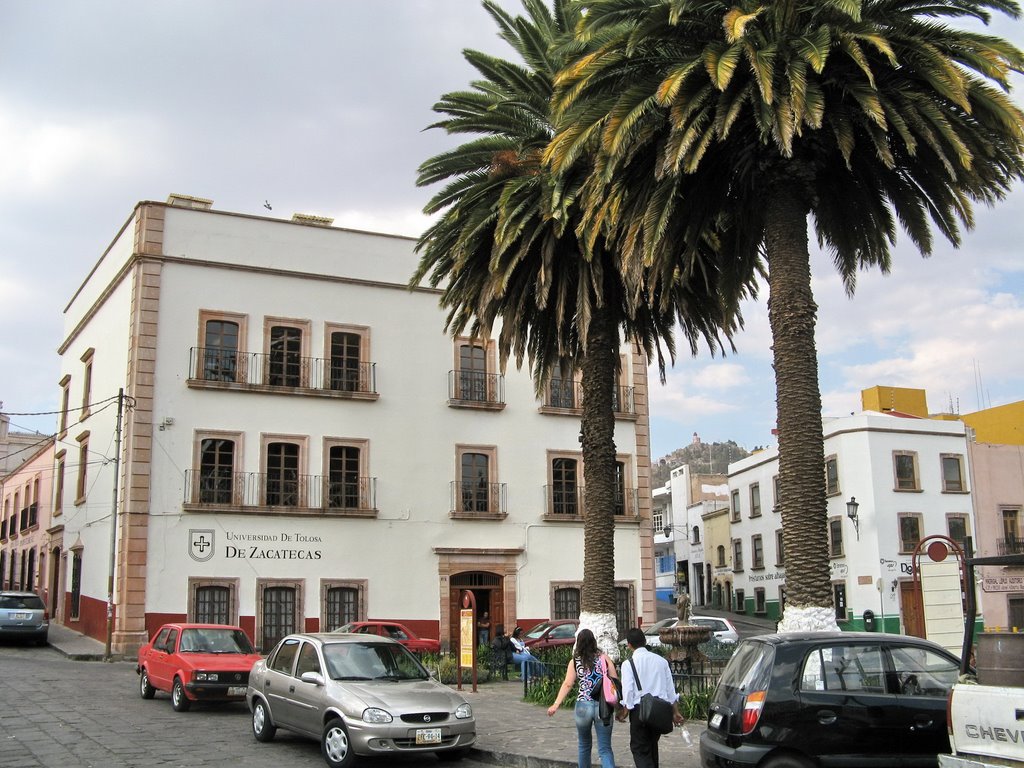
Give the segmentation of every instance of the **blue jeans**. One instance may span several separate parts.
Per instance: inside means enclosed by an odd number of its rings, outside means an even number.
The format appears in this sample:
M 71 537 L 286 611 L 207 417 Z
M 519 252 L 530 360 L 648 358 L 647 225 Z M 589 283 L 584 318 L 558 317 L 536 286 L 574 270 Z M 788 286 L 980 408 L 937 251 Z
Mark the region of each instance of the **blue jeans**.
M 598 715 L 598 703 L 594 701 L 577 701 L 575 707 L 575 721 L 578 739 L 578 768 L 590 768 L 591 764 L 592 738 L 592 725 L 597 734 L 598 753 L 602 768 L 616 768 L 611 743 L 612 725 L 605 726 Z
M 526 664 L 528 662 L 538 663 L 540 661 L 528 651 L 521 653 L 513 653 L 513 662 L 520 670 L 521 679 L 527 677 Z M 533 671 L 538 673 L 539 669 L 538 668 Z

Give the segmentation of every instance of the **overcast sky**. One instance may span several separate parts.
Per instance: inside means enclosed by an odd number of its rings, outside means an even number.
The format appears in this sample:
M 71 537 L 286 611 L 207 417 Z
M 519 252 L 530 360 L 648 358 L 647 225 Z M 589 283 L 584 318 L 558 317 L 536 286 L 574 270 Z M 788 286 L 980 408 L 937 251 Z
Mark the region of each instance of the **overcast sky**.
M 474 74 L 460 55 L 466 46 L 506 54 L 492 22 L 476 0 L 345 0 L 292 2 L 253 0 L 142 2 L 135 0 L 0 0 L 0 400 L 6 413 L 52 411 L 58 406 L 58 359 L 63 307 L 140 199 L 163 200 L 173 192 L 212 198 L 217 209 L 264 215 L 266 200 L 283 219 L 298 211 L 335 217 L 336 225 L 418 236 L 426 224 L 421 209 L 432 192 L 414 187 L 417 165 L 453 142 L 440 132 L 422 130 L 433 120 L 432 105 L 442 93 L 465 87 Z M 853 300 L 847 297 L 826 256 L 814 255 L 814 293 L 820 308 L 817 334 L 824 414 L 843 415 L 860 409 L 859 390 L 878 384 L 926 388 L 930 410 L 974 410 L 1024 399 L 1024 259 L 1024 195 L 1018 192 L 995 210 L 977 210 L 977 227 L 958 252 L 941 242 L 927 261 L 901 243 L 891 275 L 862 274 Z M 747 448 L 774 443 L 774 385 L 764 298 L 745 307 L 746 327 L 728 358 L 679 358 L 663 388 L 651 372 L 652 452 L 655 460 L 699 435 L 706 442 L 733 439 Z M 14 415 L 14 428 L 52 432 L 55 417 Z M 996 31 L 1022 44 L 1022 23 L 1002 23 Z M 509 10 L 522 7 L 514 0 L 501 0 Z

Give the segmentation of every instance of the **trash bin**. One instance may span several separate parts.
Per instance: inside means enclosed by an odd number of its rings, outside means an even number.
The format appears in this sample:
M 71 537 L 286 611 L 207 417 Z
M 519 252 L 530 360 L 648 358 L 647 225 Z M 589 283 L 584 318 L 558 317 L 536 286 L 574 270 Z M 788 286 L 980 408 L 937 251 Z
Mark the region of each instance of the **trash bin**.
M 865 631 L 872 632 L 877 631 L 875 621 L 875 615 L 872 610 L 865 610 L 863 614 L 864 627 Z

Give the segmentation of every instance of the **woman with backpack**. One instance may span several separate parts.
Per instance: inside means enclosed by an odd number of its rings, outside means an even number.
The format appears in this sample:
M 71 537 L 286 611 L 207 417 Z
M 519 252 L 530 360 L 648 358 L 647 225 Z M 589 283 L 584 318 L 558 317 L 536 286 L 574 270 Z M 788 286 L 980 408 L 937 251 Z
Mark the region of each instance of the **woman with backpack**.
M 597 734 L 598 753 L 602 768 L 616 768 L 611 743 L 612 724 L 610 719 L 606 724 L 599 715 L 599 701 L 604 685 L 605 676 L 616 679 L 617 673 L 614 663 L 607 655 L 600 652 L 592 631 L 588 629 L 581 629 L 577 635 L 573 656 L 568 663 L 565 677 L 555 701 L 548 709 L 548 715 L 553 716 L 558 710 L 575 683 L 579 681 L 578 693 L 574 711 L 578 742 L 578 768 L 590 768 L 593 739 L 593 732 Z

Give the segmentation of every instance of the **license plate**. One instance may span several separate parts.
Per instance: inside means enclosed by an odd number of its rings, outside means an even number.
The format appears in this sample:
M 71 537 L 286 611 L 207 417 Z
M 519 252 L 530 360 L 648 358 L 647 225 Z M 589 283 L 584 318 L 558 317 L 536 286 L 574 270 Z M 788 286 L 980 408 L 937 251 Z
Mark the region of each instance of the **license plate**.
M 712 716 L 710 723 L 711 728 L 718 728 L 722 725 L 723 717 L 721 713 L 717 713 Z
M 437 744 L 441 743 L 441 728 L 434 728 L 432 729 L 420 729 L 415 731 L 415 742 L 417 745 L 424 744 Z
M 11 618 L 14 620 L 27 620 L 31 619 L 32 614 L 29 612 L 16 612 L 11 614 Z
M 246 692 L 246 687 L 242 686 L 232 686 L 228 688 L 228 696 L 244 696 Z

